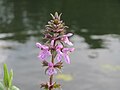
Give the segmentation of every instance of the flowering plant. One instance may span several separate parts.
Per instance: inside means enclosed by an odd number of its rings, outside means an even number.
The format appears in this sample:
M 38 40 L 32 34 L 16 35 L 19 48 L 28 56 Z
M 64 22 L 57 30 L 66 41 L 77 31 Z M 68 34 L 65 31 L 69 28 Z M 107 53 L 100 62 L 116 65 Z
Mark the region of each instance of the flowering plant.
M 72 42 L 69 41 L 69 37 L 73 35 L 72 33 L 67 33 L 66 35 L 66 28 L 67 28 L 69 27 L 65 26 L 65 24 L 61 19 L 61 15 L 63 14 L 58 15 L 57 11 L 56 13 L 55 11 L 55 15 L 51 14 L 52 18 L 52 20 L 48 21 L 48 25 L 46 25 L 45 35 L 44 40 L 45 38 L 46 42 L 45 44 L 42 44 L 38 42 L 37 41 L 36 45 L 40 50 L 40 52 L 38 56 L 38 58 L 42 61 L 42 65 L 45 67 L 46 67 L 45 73 L 49 75 L 49 82 L 45 83 L 43 83 L 41 84 L 41 88 L 44 88 L 46 90 L 52 90 L 58 88 L 62 87 L 61 86 L 61 85 L 55 82 L 53 82 L 53 75 L 58 73 L 57 72 L 58 70 L 60 71 L 63 66 L 63 62 L 62 59 L 64 59 L 67 64 L 70 64 L 70 59 L 68 54 L 73 51 L 74 51 L 74 48 L 67 48 L 67 45 L 72 46 L 73 46 Z M 47 60 L 49 56 L 50 58 L 51 56 L 51 60 L 49 61 Z

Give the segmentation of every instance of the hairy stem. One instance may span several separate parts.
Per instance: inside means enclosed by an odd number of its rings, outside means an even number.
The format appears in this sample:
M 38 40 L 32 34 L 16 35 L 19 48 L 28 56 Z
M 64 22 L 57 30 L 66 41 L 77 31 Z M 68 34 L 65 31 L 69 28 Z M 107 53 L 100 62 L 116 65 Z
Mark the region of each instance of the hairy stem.
M 49 80 L 50 85 L 52 85 L 53 79 L 53 75 L 50 76 L 50 82 Z M 52 53 L 52 57 L 51 61 L 54 65 L 54 53 Z M 49 90 L 53 90 L 53 88 L 49 87 Z

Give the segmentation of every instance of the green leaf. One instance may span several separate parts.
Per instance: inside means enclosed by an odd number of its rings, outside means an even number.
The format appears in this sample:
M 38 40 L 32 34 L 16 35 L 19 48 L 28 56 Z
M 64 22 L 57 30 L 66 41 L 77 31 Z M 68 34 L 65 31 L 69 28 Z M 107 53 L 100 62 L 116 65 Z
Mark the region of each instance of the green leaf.
M 8 69 L 6 64 L 4 64 L 4 79 L 3 79 L 5 87 L 9 87 L 9 76 Z
M 18 87 L 14 86 L 12 86 L 10 90 L 20 90 Z
M 4 90 L 4 86 L 0 81 L 0 90 Z
M 53 86 L 55 89 L 58 88 L 60 88 L 60 84 L 58 84 L 55 82 Z
M 15 86 L 12 86 L 13 75 L 13 71 L 12 68 L 9 74 L 7 66 L 8 65 L 4 64 L 4 76 L 3 83 L 4 81 L 3 90 L 7 90 L 5 89 L 10 90 L 21 90 Z M 2 90 L 1 88 L 0 90 Z M 4 88 L 4 86 L 5 86 L 5 87 Z
M 13 86 L 12 85 L 13 75 L 13 70 L 11 69 L 9 77 L 9 87 Z

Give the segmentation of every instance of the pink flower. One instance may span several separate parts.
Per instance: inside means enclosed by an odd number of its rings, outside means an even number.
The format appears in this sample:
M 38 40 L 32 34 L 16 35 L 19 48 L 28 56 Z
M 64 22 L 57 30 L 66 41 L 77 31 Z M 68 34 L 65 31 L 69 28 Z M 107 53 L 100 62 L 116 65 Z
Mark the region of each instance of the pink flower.
M 73 34 L 72 33 L 68 33 L 68 34 L 56 37 L 52 38 L 51 43 L 50 43 L 52 47 L 54 45 L 55 41 L 55 40 L 59 40 L 62 41 L 67 44 L 71 46 L 73 46 L 72 42 L 69 41 L 68 37 L 72 36 Z
M 63 42 L 71 46 L 73 46 L 72 42 L 69 41 L 68 37 L 72 36 L 73 34 L 72 33 L 68 33 L 68 34 L 62 36 L 61 39 Z
M 41 51 L 38 56 L 38 59 L 39 57 L 42 61 L 43 60 L 47 59 L 47 57 L 51 56 L 51 53 L 48 46 L 44 45 L 39 44 L 41 43 L 36 43 L 36 46 L 41 49 Z
M 58 61 L 58 62 L 62 60 L 62 56 L 63 57 L 66 63 L 70 64 L 70 59 L 68 54 L 70 54 L 68 53 L 74 51 L 74 48 L 63 48 L 63 46 L 62 45 L 58 45 L 56 48 L 57 53 L 56 57 Z
M 61 49 L 64 47 L 62 45 L 58 45 L 56 48 L 57 54 L 57 56 L 56 56 L 59 63 L 62 59 L 63 55 L 63 53 L 61 51 Z
M 56 68 L 55 70 L 54 65 L 51 61 L 49 64 L 48 62 L 48 68 L 46 72 L 49 76 L 50 76 L 57 73 Z
M 70 54 L 68 53 L 74 51 L 74 48 L 63 48 L 62 51 L 63 52 L 63 56 L 65 60 L 66 63 L 70 64 L 70 59 L 68 54 Z

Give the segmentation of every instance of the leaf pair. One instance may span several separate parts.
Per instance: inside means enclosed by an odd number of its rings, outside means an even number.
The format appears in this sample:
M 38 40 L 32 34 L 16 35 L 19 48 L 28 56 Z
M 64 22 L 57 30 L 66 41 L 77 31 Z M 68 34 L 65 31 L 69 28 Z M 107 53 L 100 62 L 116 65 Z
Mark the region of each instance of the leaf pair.
M 13 70 L 11 69 L 9 74 L 7 66 L 8 65 L 4 64 L 4 75 L 3 82 L 4 83 L 0 82 L 0 90 L 19 90 L 19 88 L 17 88 L 17 87 L 12 85 L 13 75 Z

